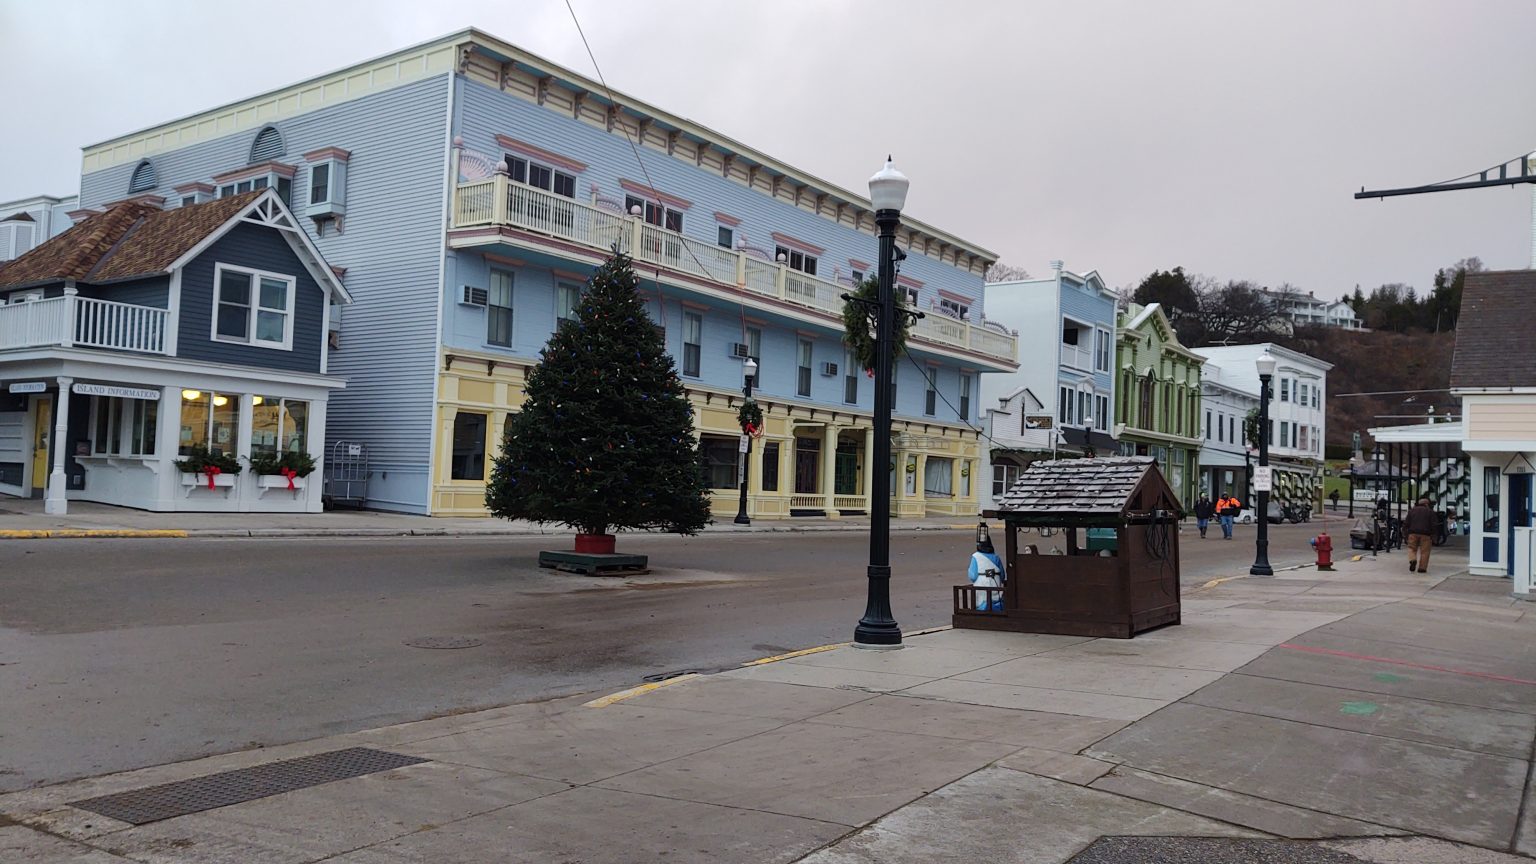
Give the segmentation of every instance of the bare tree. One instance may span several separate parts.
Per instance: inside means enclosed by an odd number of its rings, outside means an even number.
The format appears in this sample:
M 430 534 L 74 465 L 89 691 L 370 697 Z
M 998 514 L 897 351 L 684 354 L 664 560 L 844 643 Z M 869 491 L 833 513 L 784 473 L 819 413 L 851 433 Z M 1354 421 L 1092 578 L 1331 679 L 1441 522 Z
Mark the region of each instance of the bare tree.
M 1212 344 L 1268 338 L 1281 332 L 1281 321 L 1274 304 L 1254 283 L 1244 280 L 1232 280 L 1222 284 L 1209 282 L 1200 286 L 1199 311 L 1188 316 L 1198 320 L 1199 332 L 1190 334 L 1195 345 Z
M 1025 268 L 998 261 L 989 266 L 984 278 L 987 283 L 1025 280 L 1030 278 L 1030 274 Z

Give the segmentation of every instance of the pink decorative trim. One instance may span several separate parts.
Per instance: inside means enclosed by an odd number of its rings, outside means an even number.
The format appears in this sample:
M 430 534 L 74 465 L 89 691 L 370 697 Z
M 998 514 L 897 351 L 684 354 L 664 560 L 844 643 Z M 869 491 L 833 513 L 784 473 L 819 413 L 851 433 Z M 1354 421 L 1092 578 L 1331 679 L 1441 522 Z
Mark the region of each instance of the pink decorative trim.
M 872 265 L 867 262 L 849 258 L 849 264 L 851 268 L 858 271 L 867 273 L 872 269 Z
M 198 193 L 211 194 L 215 191 L 215 187 L 211 184 L 202 182 L 189 182 L 173 187 L 174 191 L 179 194 L 184 195 Z
M 510 137 L 498 134 L 495 140 L 503 149 L 508 150 L 549 163 L 556 167 L 577 173 L 583 172 L 588 168 L 587 164 L 578 161 Z
M 350 151 L 333 146 L 329 146 L 303 154 L 303 158 L 308 162 L 315 162 L 329 159 L 341 162 L 347 162 L 350 157 Z
M 937 293 L 942 298 L 970 305 L 976 303 L 975 298 L 972 298 L 942 289 L 938 289 Z
M 712 308 L 706 304 L 696 302 L 687 300 L 679 300 L 679 305 L 688 309 L 702 311 L 708 311 Z
M 489 262 L 511 266 L 522 267 L 528 265 L 526 260 L 498 255 L 493 253 L 482 253 L 482 257 Z
M 92 216 L 98 215 L 104 211 L 96 209 L 83 208 L 69 211 L 66 211 L 66 215 L 74 222 L 79 222 Z
M 740 219 L 718 211 L 713 214 L 716 221 L 729 227 L 738 227 L 741 221 Z
M 255 177 L 271 173 L 283 177 L 291 179 L 296 173 L 295 166 L 270 161 L 252 165 L 244 168 L 212 176 L 214 184 L 225 184 Z
M 826 249 L 777 232 L 771 232 L 770 237 L 779 245 L 814 255 L 819 257 L 825 253 Z
M 692 202 L 682 198 L 661 192 L 648 185 L 625 179 L 620 179 L 619 184 L 623 189 L 638 196 L 647 198 L 676 209 L 685 210 L 693 207 Z
M 746 323 L 761 326 L 765 326 L 769 323 L 766 319 L 761 319 L 749 316 L 743 316 L 743 321 Z
M 558 278 L 584 282 L 591 278 L 591 274 L 581 274 L 570 271 L 562 270 L 551 270 L 551 273 Z
M 343 279 L 348 269 L 347 267 L 335 265 L 330 265 L 330 268 L 335 276 L 339 279 Z
M 908 287 L 921 289 L 925 284 L 925 283 L 907 276 L 898 276 L 897 280 L 899 284 Z
M 166 199 L 166 197 L 147 193 L 106 203 L 102 206 L 108 210 L 120 205 L 131 203 L 143 204 L 163 209 Z

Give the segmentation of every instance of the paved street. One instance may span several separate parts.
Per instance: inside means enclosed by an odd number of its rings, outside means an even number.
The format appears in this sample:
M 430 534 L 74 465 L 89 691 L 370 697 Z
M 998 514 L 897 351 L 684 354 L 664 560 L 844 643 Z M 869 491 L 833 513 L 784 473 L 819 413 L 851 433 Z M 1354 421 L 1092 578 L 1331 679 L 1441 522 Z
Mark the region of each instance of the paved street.
M 863 607 L 866 537 L 860 532 L 624 537 L 622 547 L 652 555 L 653 574 L 624 580 L 590 579 L 537 570 L 535 552 L 565 538 L 297 538 L 278 540 L 53 540 L 0 542 L 0 749 L 1 790 L 570 693 L 633 685 L 649 674 L 728 667 L 753 658 L 848 639 Z M 894 593 L 897 618 L 908 631 L 949 623 L 949 591 L 972 548 L 969 530 L 899 532 L 893 536 Z M 1182 535 L 1187 585 L 1241 571 L 1252 556 L 1251 526 L 1230 543 Z M 1277 567 L 1311 560 L 1306 541 L 1319 525 L 1274 526 L 1273 558 Z M 460 650 L 415 649 L 404 642 L 435 637 L 475 639 L 482 644 Z

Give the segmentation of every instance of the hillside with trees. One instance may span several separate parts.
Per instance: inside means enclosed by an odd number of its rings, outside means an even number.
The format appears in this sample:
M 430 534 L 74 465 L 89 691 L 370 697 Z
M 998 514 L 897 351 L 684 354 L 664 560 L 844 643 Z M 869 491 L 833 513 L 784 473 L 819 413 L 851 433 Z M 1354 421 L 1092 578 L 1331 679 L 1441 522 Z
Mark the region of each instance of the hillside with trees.
M 1466 275 L 1483 270 L 1482 262 L 1474 256 L 1437 271 L 1427 292 L 1400 283 L 1381 285 L 1367 295 L 1359 286 L 1346 298 L 1368 331 L 1353 331 L 1322 327 L 1293 328 L 1276 310 L 1264 288 L 1248 280 L 1219 280 L 1199 274 L 1187 274 L 1182 267 L 1150 273 L 1129 296 L 1134 303 L 1161 303 L 1185 345 L 1192 347 L 1269 341 L 1335 364 L 1328 381 L 1329 405 L 1327 445 L 1349 445 L 1353 433 L 1376 426 L 1405 424 L 1428 415 L 1432 406 L 1436 414 L 1459 413 L 1459 407 L 1447 392 L 1411 393 L 1364 397 L 1338 394 L 1436 390 L 1447 388 L 1462 290 Z M 1275 290 L 1296 291 L 1288 283 Z

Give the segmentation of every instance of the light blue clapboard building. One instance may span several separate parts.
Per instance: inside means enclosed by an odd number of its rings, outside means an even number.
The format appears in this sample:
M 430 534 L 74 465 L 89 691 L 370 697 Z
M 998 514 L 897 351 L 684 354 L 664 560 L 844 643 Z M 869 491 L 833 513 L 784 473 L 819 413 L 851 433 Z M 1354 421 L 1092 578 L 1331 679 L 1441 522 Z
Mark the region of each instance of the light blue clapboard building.
M 717 495 L 717 512 L 734 512 L 743 357 L 757 358 L 767 434 L 754 447 L 749 483 L 754 517 L 861 512 L 868 507 L 872 381 L 849 363 L 841 340 L 840 294 L 872 270 L 876 246 L 873 214 L 867 199 L 695 124 L 473 29 L 84 148 L 80 201 L 83 211 L 132 197 L 159 196 L 170 209 L 267 187 L 281 196 L 355 302 L 329 312 L 329 373 L 347 383 L 328 400 L 327 452 L 360 445 L 368 459 L 367 505 L 423 514 L 483 515 L 484 484 L 508 416 L 519 408 L 524 377 L 560 318 L 570 314 L 592 269 L 616 245 L 634 257 L 649 305 L 695 404 L 700 457 Z M 899 287 L 923 313 L 898 372 L 892 465 L 896 515 L 974 513 L 980 478 L 977 424 L 981 375 L 1016 369 L 1016 336 L 982 317 L 982 277 L 995 254 L 930 225 L 907 218 L 897 241 L 905 253 Z M 871 171 L 886 154 L 871 153 Z

